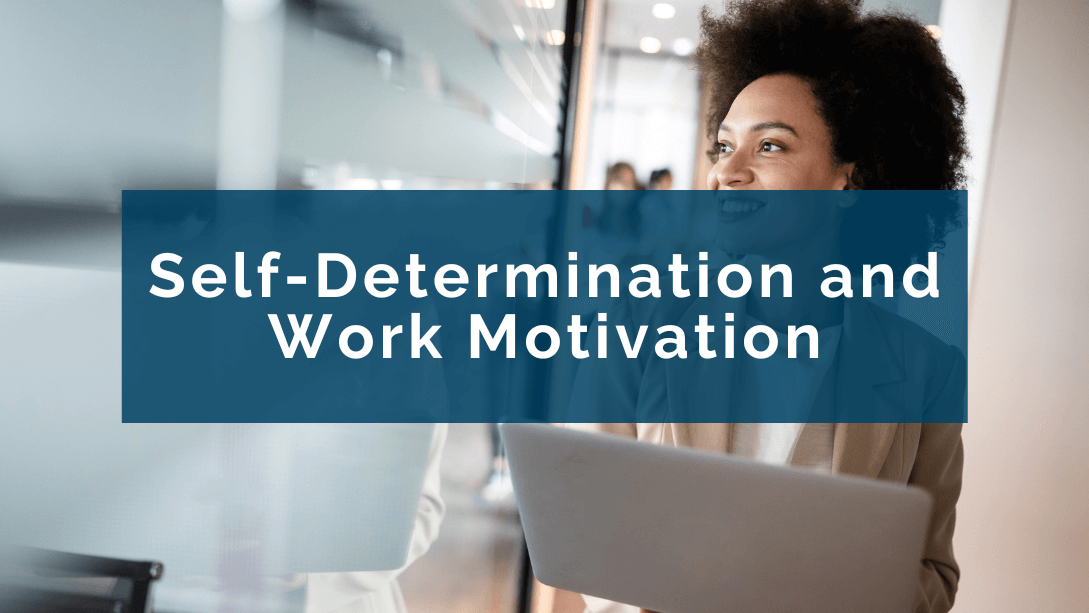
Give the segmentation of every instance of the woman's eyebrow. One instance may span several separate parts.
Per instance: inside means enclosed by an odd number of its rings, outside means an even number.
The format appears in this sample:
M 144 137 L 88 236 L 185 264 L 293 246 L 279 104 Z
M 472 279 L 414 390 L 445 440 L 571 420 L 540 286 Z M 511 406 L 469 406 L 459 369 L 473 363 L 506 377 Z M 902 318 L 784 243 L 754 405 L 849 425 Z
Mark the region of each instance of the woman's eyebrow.
M 782 122 L 776 121 L 769 121 L 756 124 L 751 127 L 750 132 L 759 132 L 765 130 L 778 129 L 788 131 L 796 137 L 798 136 L 797 131 L 791 126 Z M 719 127 L 719 132 L 724 132 L 733 133 L 734 130 L 728 124 L 722 123 Z
M 765 130 L 778 129 L 787 131 L 791 133 L 797 138 L 798 135 L 795 129 L 789 125 L 778 121 L 771 121 L 769 122 L 763 122 L 755 125 L 751 128 L 750 132 L 757 132 Z

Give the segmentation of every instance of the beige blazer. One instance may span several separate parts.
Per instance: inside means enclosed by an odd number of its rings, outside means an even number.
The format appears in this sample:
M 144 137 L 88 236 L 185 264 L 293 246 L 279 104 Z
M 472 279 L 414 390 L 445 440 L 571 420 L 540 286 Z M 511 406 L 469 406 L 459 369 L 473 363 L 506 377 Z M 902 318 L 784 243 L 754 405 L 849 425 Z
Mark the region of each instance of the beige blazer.
M 960 493 L 963 458 L 960 423 L 942 424 L 896 423 L 842 423 L 835 426 L 832 467 L 834 472 L 913 484 L 927 489 L 935 499 L 913 607 L 915 613 L 944 613 L 952 607 L 960 573 L 952 548 L 956 503 Z M 919 327 L 862 299 L 845 299 L 844 329 L 839 348 L 836 388 L 836 412 L 873 403 L 887 403 L 910 409 L 964 408 L 967 365 L 962 354 Z M 643 415 L 662 414 L 655 406 L 679 407 L 695 398 L 722 398 L 727 412 L 731 393 L 734 360 L 696 360 L 682 366 L 675 360 L 662 360 L 652 354 L 641 360 L 588 360 L 580 366 L 571 402 L 602 403 Z M 620 434 L 651 442 L 725 452 L 730 448 L 732 423 L 602 423 L 598 424 L 568 424 L 571 428 Z M 689 330 L 698 317 L 692 304 L 668 304 L 625 299 L 609 315 L 609 323 L 633 325 L 673 323 Z M 742 299 L 715 306 L 700 305 L 698 314 L 715 314 L 719 306 L 730 312 L 745 312 Z

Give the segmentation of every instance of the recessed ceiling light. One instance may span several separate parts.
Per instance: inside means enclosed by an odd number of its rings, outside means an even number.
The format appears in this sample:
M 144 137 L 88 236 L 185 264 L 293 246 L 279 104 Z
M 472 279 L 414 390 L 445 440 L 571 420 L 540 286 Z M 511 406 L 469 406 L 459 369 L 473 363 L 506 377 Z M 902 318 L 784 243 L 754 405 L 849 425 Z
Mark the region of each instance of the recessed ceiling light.
M 936 25 L 927 25 L 926 28 L 934 39 L 939 40 L 941 36 L 941 30 L 940 26 Z
M 657 53 L 661 48 L 661 43 L 658 39 L 651 37 L 645 37 L 640 40 L 639 45 L 640 50 L 646 53 L 651 54 Z
M 674 17 L 676 12 L 675 7 L 670 4 L 664 3 L 659 3 L 652 6 L 652 15 L 661 19 L 669 19 Z
M 689 55 L 694 49 L 695 45 L 691 39 L 681 37 L 675 40 L 672 46 L 673 51 L 676 55 L 683 56 Z
M 551 30 L 545 33 L 545 40 L 548 44 L 556 46 L 562 45 L 565 40 L 565 33 L 561 30 Z

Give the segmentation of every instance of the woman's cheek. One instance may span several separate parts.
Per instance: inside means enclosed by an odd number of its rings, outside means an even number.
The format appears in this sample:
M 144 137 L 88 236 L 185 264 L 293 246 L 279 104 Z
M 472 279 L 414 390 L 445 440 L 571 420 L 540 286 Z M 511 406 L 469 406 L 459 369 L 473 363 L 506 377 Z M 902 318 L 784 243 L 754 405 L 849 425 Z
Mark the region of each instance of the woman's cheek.
M 715 190 L 719 188 L 718 181 L 718 173 L 721 162 L 716 162 L 711 168 L 707 176 L 707 188 L 710 190 Z

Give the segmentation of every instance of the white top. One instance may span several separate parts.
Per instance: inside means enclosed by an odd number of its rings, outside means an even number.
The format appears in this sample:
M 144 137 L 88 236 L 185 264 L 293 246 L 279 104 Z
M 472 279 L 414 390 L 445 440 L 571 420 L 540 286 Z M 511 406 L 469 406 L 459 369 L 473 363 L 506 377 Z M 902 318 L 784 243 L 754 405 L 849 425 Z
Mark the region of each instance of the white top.
M 800 342 L 796 359 L 787 357 L 787 336 L 777 331 L 778 350 L 757 367 L 754 359 L 747 356 L 740 361 L 736 381 L 735 406 L 748 410 L 784 406 L 812 407 L 818 402 L 831 402 L 831 397 L 817 398 L 833 361 L 842 331 L 842 325 L 837 325 L 818 331 L 818 358 L 810 358 L 806 343 Z M 734 426 L 729 450 L 732 454 L 770 464 L 803 468 L 831 473 L 833 424 L 795 423 L 739 423 Z M 747 315 L 746 330 L 761 322 Z

